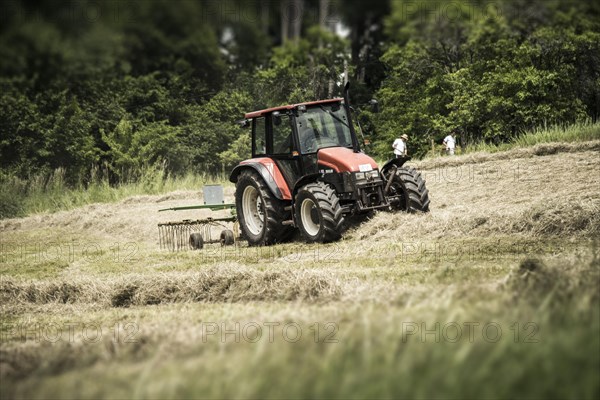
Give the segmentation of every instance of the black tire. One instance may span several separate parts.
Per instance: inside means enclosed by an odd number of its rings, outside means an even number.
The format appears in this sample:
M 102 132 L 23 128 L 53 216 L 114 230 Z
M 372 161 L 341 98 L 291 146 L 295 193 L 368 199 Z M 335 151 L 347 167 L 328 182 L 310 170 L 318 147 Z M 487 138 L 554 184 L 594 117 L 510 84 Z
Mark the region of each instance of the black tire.
M 202 236 L 201 233 L 195 232 L 190 234 L 189 240 L 189 244 L 192 250 L 199 250 L 203 248 L 204 244 L 204 241 Z
M 428 192 L 425 181 L 422 177 L 420 172 L 411 167 L 404 167 L 397 169 L 389 190 L 388 196 L 400 196 L 400 200 L 392 204 L 392 210 L 402 210 L 410 213 L 421 212 L 428 212 L 430 203 Z
M 321 182 L 316 182 L 305 185 L 301 188 L 296 195 L 295 208 L 295 217 L 296 223 L 304 239 L 309 243 L 316 242 L 324 243 L 339 240 L 346 227 L 345 219 L 342 213 L 342 208 L 335 190 L 328 184 Z
M 222 246 L 233 245 L 234 243 L 234 235 L 232 231 L 230 230 L 223 230 L 220 235 L 220 242 Z
M 271 245 L 277 243 L 285 241 L 291 234 L 294 228 L 281 224 L 286 220 L 291 220 L 291 212 L 284 209 L 286 203 L 276 198 L 256 171 L 248 169 L 241 172 L 237 182 L 235 195 L 236 201 L 236 208 L 242 237 L 246 239 L 251 246 Z M 251 215 L 247 216 L 244 212 L 244 207 L 243 203 L 246 190 L 250 191 L 255 190 L 258 215 Z

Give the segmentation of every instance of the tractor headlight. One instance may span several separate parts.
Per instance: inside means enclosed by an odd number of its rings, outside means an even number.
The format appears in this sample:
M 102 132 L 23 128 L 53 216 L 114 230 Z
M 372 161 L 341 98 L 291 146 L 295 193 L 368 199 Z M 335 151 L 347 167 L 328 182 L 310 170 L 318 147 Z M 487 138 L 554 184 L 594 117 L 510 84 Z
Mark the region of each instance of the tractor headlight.
M 354 176 L 356 181 L 362 181 L 366 180 L 368 181 L 372 181 L 379 178 L 379 174 L 378 170 L 372 170 L 374 171 L 362 172 L 355 172 Z
M 367 179 L 369 180 L 373 180 L 378 178 L 379 177 L 379 173 L 378 170 L 374 170 L 365 173 Z

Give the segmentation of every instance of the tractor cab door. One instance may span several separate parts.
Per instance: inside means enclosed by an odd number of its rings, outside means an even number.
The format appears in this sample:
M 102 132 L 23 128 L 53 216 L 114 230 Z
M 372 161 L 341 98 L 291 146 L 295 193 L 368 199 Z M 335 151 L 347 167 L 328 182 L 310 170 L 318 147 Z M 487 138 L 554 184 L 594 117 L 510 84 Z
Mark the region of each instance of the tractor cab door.
M 267 155 L 266 141 L 266 123 L 264 117 L 257 117 L 252 120 L 252 158 L 263 157 Z
M 275 161 L 286 181 L 290 189 L 294 187 L 295 182 L 302 176 L 302 172 L 297 149 L 298 148 L 293 131 L 293 119 L 291 114 L 282 112 L 277 114 L 271 113 L 266 118 L 267 153 Z

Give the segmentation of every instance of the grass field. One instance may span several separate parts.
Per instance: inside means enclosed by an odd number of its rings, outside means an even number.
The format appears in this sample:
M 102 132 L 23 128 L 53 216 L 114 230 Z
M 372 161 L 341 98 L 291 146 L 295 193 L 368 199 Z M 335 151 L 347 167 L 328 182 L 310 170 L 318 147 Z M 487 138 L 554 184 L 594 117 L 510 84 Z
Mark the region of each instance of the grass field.
M 125 178 L 120 184 L 110 184 L 108 171 L 96 168 L 92 168 L 89 179 L 74 184 L 66 181 L 66 170 L 59 168 L 49 174 L 41 173 L 35 175 L 26 180 L 10 175 L 6 176 L 0 173 L 0 218 L 18 217 L 46 212 L 53 212 L 72 209 L 94 203 L 107 203 L 116 202 L 132 196 L 151 194 L 163 194 L 178 190 L 190 190 L 201 187 L 205 184 L 217 182 L 224 184 L 229 184 L 226 176 L 221 174 L 215 175 L 189 173 L 183 176 L 172 176 L 161 166 L 144 169 L 135 178 L 129 179 Z
M 431 198 L 431 213 L 421 215 L 377 213 L 371 220 L 345 234 L 342 241 L 326 245 L 308 245 L 299 241 L 265 248 L 209 247 L 199 252 L 172 253 L 158 249 L 157 222 L 215 215 L 207 211 L 157 213 L 157 209 L 201 202 L 199 190 L 179 190 L 161 194 L 131 196 L 119 201 L 0 221 L 1 243 L 0 274 L 0 389 L 2 398 L 143 398 L 188 397 L 225 398 L 362 398 L 367 397 L 390 398 L 599 398 L 600 387 L 600 140 L 577 143 L 552 143 L 494 153 L 480 152 L 413 163 L 425 175 Z M 225 193 L 231 201 L 234 187 L 228 186 Z

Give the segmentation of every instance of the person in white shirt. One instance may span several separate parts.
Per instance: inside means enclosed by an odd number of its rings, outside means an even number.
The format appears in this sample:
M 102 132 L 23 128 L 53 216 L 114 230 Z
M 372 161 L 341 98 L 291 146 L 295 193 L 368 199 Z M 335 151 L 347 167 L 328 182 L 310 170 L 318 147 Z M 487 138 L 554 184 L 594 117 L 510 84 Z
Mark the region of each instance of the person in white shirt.
M 408 135 L 404 134 L 394 141 L 392 146 L 394 150 L 395 157 L 398 158 L 402 158 L 407 157 L 407 147 L 406 142 L 408 139 Z
M 446 153 L 449 155 L 454 155 L 455 149 L 455 134 L 456 133 L 452 132 L 443 140 L 443 144 L 445 145 Z

